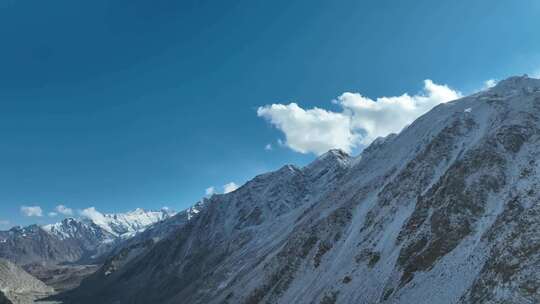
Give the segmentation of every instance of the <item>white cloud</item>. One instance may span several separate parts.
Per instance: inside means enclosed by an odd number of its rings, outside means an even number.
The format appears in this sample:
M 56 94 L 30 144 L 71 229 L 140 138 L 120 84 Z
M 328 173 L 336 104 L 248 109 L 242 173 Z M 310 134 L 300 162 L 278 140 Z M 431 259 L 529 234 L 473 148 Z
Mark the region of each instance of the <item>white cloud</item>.
M 484 83 L 483 89 L 488 89 L 494 87 L 497 83 L 498 82 L 494 79 L 488 79 L 490 80 L 486 80 Z
M 22 214 L 28 217 L 41 217 L 43 216 L 43 212 L 40 206 L 21 206 L 20 210 Z
M 272 145 L 269 143 L 267 144 L 266 144 L 264 149 L 267 151 L 269 151 L 273 149 Z
M 438 104 L 461 98 L 461 93 L 451 89 L 445 85 L 439 85 L 434 83 L 430 80 L 424 80 L 424 89 L 421 93 L 411 96 L 407 94 L 394 97 L 381 97 L 374 100 L 364 97 L 357 93 L 345 93 L 338 97 L 338 102 L 343 108 L 345 113 L 351 116 L 352 128 L 361 132 L 361 144 L 366 145 L 370 143 L 377 137 L 400 132 L 402 128 L 410 124 L 417 118 L 431 109 Z
M 279 104 L 273 104 L 268 106 L 260 107 L 257 111 L 258 116 L 266 119 L 285 134 L 285 140 L 284 144 L 295 151 L 302 153 L 307 153 L 312 152 L 317 154 L 321 154 L 332 148 L 340 148 L 346 151 L 350 152 L 354 146 L 357 139 L 351 128 L 351 122 L 350 118 L 342 113 L 336 113 L 317 108 L 305 110 L 301 108 L 295 103 L 291 103 L 287 105 Z
M 229 183 L 228 183 L 223 186 L 223 190 L 225 194 L 235 191 L 239 187 L 236 183 L 232 182 L 231 182 Z
M 531 74 L 532 79 L 533 78 L 537 78 L 540 79 L 540 68 L 538 69 Z
M 90 207 L 79 211 L 79 214 L 83 217 L 87 218 L 91 220 L 95 223 L 101 223 L 106 222 L 106 220 L 105 216 L 94 207 Z
M 445 85 L 439 85 L 425 79 L 423 91 L 415 95 L 404 94 L 399 96 L 389 97 L 381 97 L 374 100 L 363 96 L 358 93 L 345 92 L 333 102 L 342 107 L 341 112 L 333 112 L 318 108 L 304 110 L 295 103 L 287 105 L 277 104 L 260 107 L 257 112 L 258 116 L 266 119 L 285 134 L 285 145 L 297 152 L 321 154 L 333 148 L 338 148 L 348 152 L 360 145 L 368 145 L 377 137 L 399 132 L 402 128 L 411 123 L 418 117 L 431 109 L 438 104 L 461 98 L 461 93 L 452 89 Z
M 59 214 L 56 212 L 49 212 L 48 215 L 50 217 L 55 217 Z
M 10 225 L 10 221 L 8 220 L 0 220 L 0 226 L 5 227 L 5 226 L 9 226 Z
M 212 186 L 208 187 L 205 191 L 205 196 L 213 196 L 211 195 L 215 194 L 215 188 Z
M 59 204 L 61 205 L 56 206 L 56 212 L 63 215 L 68 216 L 69 216 L 73 215 L 73 211 L 72 209 L 65 206 L 66 205 Z

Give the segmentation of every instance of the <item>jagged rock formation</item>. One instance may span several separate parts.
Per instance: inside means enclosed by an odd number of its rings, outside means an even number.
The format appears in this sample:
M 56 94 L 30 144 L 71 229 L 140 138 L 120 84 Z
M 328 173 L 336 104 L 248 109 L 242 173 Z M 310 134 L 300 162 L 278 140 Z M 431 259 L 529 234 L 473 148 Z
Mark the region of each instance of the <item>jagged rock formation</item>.
M 0 258 L 0 303 L 13 303 L 17 304 L 34 303 L 34 300 L 45 297 L 51 294 L 54 290 L 24 271 L 23 269 L 8 261 Z
M 167 211 L 145 211 L 141 209 L 122 214 L 102 214 L 95 211 L 92 217 L 80 219 L 68 218 L 58 223 L 44 226 L 33 225 L 26 227 L 15 227 L 7 231 L 0 231 L 0 256 L 21 265 L 37 264 L 78 263 L 85 263 L 93 261 L 107 253 L 124 240 L 128 239 L 143 231 L 151 225 L 168 218 L 175 214 Z
M 286 166 L 277 171 L 259 176 L 232 193 L 212 196 L 195 216 L 183 224 L 171 235 L 125 259 L 115 267 L 107 264 L 75 290 L 60 297 L 69 303 L 321 303 L 540 303 L 540 162 L 540 80 L 513 76 L 487 91 L 437 106 L 398 134 L 378 140 L 355 159 L 339 151 L 330 151 L 305 168 Z

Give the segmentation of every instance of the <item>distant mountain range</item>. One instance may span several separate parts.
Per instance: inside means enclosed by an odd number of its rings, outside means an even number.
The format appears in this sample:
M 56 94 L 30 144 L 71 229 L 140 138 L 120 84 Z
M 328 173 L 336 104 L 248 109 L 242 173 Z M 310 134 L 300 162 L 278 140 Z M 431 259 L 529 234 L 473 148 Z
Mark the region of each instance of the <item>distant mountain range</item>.
M 33 225 L 25 227 L 15 227 L 7 231 L 0 231 L 0 256 L 22 265 L 34 263 L 87 263 L 99 258 L 124 240 L 128 239 L 142 232 L 151 225 L 169 218 L 176 213 L 167 210 L 155 211 L 146 211 L 142 209 L 137 209 L 131 212 L 115 214 L 102 214 L 96 211 L 83 218 L 78 219 L 72 218 L 67 218 L 57 223 L 43 226 Z

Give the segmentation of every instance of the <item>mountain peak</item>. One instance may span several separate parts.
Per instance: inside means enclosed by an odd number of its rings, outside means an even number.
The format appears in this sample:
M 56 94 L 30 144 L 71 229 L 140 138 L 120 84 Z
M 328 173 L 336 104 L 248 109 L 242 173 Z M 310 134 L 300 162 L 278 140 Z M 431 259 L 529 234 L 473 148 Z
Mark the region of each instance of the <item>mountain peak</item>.
M 311 163 L 302 169 L 302 172 L 307 176 L 313 180 L 318 180 L 316 187 L 323 188 L 327 185 L 331 184 L 331 181 L 334 180 L 340 176 L 351 166 L 353 158 L 351 157 L 344 151 L 339 149 L 332 149 L 317 158 Z
M 332 157 L 342 158 L 346 158 L 350 157 L 349 154 L 344 151 L 340 149 L 330 149 L 330 150 L 321 156 Z
M 528 88 L 533 89 L 540 89 L 540 79 L 532 78 L 525 74 L 521 76 L 513 76 L 505 79 L 498 82 L 493 89 L 498 90 L 526 89 Z
M 94 210 L 87 215 L 94 223 L 110 233 L 119 236 L 125 234 L 134 234 L 157 222 L 174 215 L 176 213 L 162 210 L 158 211 L 147 211 L 141 208 L 138 208 L 134 210 L 125 213 L 105 214 L 101 213 L 96 210 Z
M 337 162 L 342 165 L 344 165 L 348 164 L 351 158 L 349 154 L 348 154 L 344 151 L 340 149 L 332 149 L 327 152 L 319 156 L 312 164 L 308 165 L 308 167 L 322 163 L 333 162 Z

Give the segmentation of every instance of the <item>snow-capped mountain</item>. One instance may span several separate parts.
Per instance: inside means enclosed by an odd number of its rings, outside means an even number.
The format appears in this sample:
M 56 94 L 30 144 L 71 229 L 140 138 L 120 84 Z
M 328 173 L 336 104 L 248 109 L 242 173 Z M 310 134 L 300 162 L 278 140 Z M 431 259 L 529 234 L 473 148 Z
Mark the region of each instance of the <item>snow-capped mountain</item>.
M 74 237 L 76 238 L 82 227 L 89 228 L 94 231 L 98 231 L 112 238 L 120 237 L 125 238 L 130 237 L 139 232 L 143 231 L 148 227 L 155 223 L 159 222 L 175 214 L 175 213 L 167 210 L 153 211 L 146 211 L 140 208 L 134 210 L 126 213 L 106 214 L 101 213 L 94 208 L 84 209 L 84 217 L 78 220 L 71 218 L 58 223 L 42 226 L 47 232 L 57 235 L 60 239 Z
M 235 191 L 210 198 L 190 220 L 178 226 L 173 233 L 117 264 L 107 263 L 77 289 L 59 297 L 67 303 L 303 303 L 539 303 L 540 297 L 540 161 L 540 80 L 523 77 L 512 77 L 485 91 L 436 107 L 396 135 L 377 140 L 354 159 L 339 151 L 331 151 L 304 168 L 286 166 L 276 171 L 258 176 Z M 129 251 L 123 255 L 116 252 L 109 261 L 129 255 Z
M 34 225 L 22 228 L 15 227 L 8 231 L 0 231 L 0 256 L 22 265 L 33 263 L 87 262 L 101 256 L 109 251 L 122 241 L 134 236 L 154 224 L 173 216 L 175 213 L 167 210 L 155 211 L 147 211 L 140 209 L 125 213 L 113 214 L 103 214 L 91 208 L 84 213 L 85 217 L 79 219 L 71 218 L 64 219 L 60 222 L 43 226 Z
M 82 220 L 71 218 L 66 218 L 60 222 L 43 226 L 41 228 L 50 234 L 56 236 L 59 240 L 72 239 L 83 239 L 98 240 L 102 241 L 113 238 L 113 235 L 92 221 L 90 220 Z

